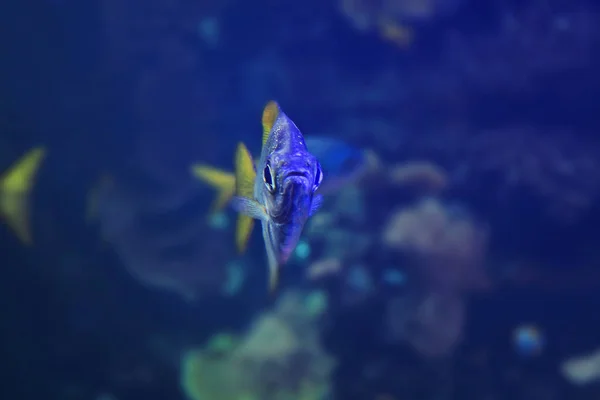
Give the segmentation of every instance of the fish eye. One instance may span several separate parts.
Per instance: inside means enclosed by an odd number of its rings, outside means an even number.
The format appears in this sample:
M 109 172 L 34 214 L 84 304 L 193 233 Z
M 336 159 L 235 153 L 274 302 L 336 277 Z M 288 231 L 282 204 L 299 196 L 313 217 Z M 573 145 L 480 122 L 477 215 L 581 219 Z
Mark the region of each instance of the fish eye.
M 275 186 L 273 180 L 271 166 L 269 162 L 268 161 L 263 171 L 263 180 L 267 189 L 272 194 L 275 190 Z
M 316 191 L 319 187 L 321 184 L 323 179 L 323 175 L 322 170 L 320 165 L 317 165 L 316 171 L 315 174 L 315 180 L 313 188 L 313 191 Z

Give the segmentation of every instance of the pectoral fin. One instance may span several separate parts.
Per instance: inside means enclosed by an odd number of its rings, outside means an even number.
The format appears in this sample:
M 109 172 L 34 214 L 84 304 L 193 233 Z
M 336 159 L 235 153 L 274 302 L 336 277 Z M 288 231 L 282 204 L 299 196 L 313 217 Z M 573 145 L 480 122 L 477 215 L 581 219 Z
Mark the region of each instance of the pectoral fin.
M 45 155 L 45 149 L 38 147 L 31 150 L 0 178 L 0 212 L 8 224 L 22 242 L 26 244 L 31 244 L 32 242 L 29 226 L 29 209 L 30 203 L 29 199 L 36 174 Z
M 268 216 L 264 207 L 260 204 L 254 200 L 248 198 L 236 196 L 232 199 L 231 204 L 235 211 L 248 216 L 255 219 L 263 220 L 267 220 Z
M 308 216 L 312 216 L 321 208 L 323 201 L 323 196 L 319 195 L 314 195 L 313 198 L 310 211 Z

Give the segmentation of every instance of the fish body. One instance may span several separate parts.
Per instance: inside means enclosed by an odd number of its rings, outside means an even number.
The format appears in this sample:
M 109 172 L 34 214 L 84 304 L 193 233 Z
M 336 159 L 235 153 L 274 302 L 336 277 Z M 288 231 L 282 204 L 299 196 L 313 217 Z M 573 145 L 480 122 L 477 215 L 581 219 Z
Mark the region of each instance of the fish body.
M 263 112 L 263 140 L 260 158 L 255 165 L 245 145 L 241 142 L 237 148 L 235 160 L 235 195 L 232 200 L 232 207 L 240 213 L 236 229 L 236 240 L 239 250 L 244 249 L 253 227 L 253 220 L 260 220 L 268 259 L 269 271 L 269 285 L 271 292 L 277 285 L 281 266 L 286 263 L 297 244 L 307 219 L 316 212 L 321 202 L 321 197 L 315 193 L 323 182 L 323 172 L 317 158 L 309 152 L 302 134 L 295 124 L 279 107 L 274 101 L 268 103 Z
M 325 196 L 337 192 L 345 186 L 358 182 L 366 173 L 369 167 L 368 153 L 364 150 L 351 145 L 338 138 L 320 135 L 305 135 L 305 142 L 308 149 L 319 161 L 323 174 L 327 178 L 319 187 L 317 193 Z M 235 193 L 235 177 L 234 172 L 224 170 L 208 165 L 196 164 L 191 167 L 192 174 L 201 181 L 215 188 L 217 195 L 212 205 L 211 212 L 216 212 L 222 210 L 228 205 Z M 254 164 L 258 164 L 260 160 L 256 159 Z

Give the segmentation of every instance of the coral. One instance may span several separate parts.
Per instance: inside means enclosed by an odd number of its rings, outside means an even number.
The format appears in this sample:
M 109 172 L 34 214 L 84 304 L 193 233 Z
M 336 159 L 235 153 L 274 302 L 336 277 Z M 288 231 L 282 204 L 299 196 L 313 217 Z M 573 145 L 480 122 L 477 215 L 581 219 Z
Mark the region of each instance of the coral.
M 306 275 L 309 280 L 318 280 L 339 273 L 342 268 L 342 264 L 340 260 L 334 257 L 330 257 L 317 260 L 311 263 L 307 269 Z
M 577 357 L 571 358 L 563 362 L 561 366 L 561 371 L 564 378 L 576 385 L 585 385 L 597 382 L 600 380 L 600 350 L 594 350 L 588 354 Z
M 413 259 L 413 273 L 417 276 L 424 286 L 433 287 L 440 291 L 449 292 L 469 290 L 487 287 L 487 281 L 483 267 L 483 259 L 486 250 L 487 238 L 486 231 L 467 218 L 462 218 L 460 213 L 456 213 L 435 199 L 425 199 L 412 208 L 403 209 L 392 215 L 383 233 L 383 242 L 387 247 L 399 250 Z
M 458 295 L 427 291 L 413 294 L 409 296 L 395 298 L 390 301 L 387 311 L 388 328 L 391 337 L 400 338 L 408 343 L 420 354 L 427 357 L 435 357 L 448 355 L 462 339 L 462 331 L 465 315 L 465 300 Z
M 389 182 L 393 185 L 404 187 L 412 191 L 421 195 L 433 195 L 439 193 L 448 186 L 448 178 L 445 171 L 438 166 L 430 162 L 422 161 L 411 161 L 400 164 L 392 165 L 387 173 Z
M 275 309 L 260 316 L 243 337 L 236 339 L 233 345 L 229 337 L 225 340 L 218 339 L 217 342 L 225 342 L 228 346 L 217 346 L 220 350 L 216 355 L 209 345 L 205 350 L 193 350 L 187 353 L 182 362 L 181 383 L 188 398 L 198 400 L 214 398 L 229 399 L 266 400 L 270 399 L 283 400 L 291 399 L 318 400 L 328 393 L 330 375 L 335 364 L 331 357 L 322 348 L 319 339 L 316 322 L 325 309 L 326 301 L 320 293 L 305 295 L 290 292 L 282 298 Z
M 413 279 L 411 288 L 404 296 L 396 299 L 388 304 L 387 315 L 388 326 L 391 336 L 409 343 L 419 354 L 430 357 L 448 355 L 455 347 L 461 338 L 464 317 L 465 295 L 472 290 L 480 290 L 487 287 L 489 283 L 484 269 L 484 258 L 487 247 L 487 232 L 467 217 L 451 210 L 436 199 L 425 199 L 413 207 L 401 210 L 392 216 L 384 230 L 382 239 L 385 246 L 404 253 L 409 259 L 408 271 Z
M 240 368 L 231 368 L 231 365 L 224 359 L 217 359 L 206 357 L 204 353 L 200 351 L 194 351 L 186 354 L 182 362 L 182 371 L 181 384 L 188 398 L 196 400 L 211 399 L 236 400 L 243 398 L 253 399 L 251 397 L 246 397 L 244 388 L 247 384 Z
M 299 350 L 300 345 L 299 340 L 287 324 L 276 316 L 267 314 L 258 318 L 248 334 L 240 344 L 236 352 L 236 356 L 245 359 L 260 359 L 275 363 L 282 363 L 293 354 Z

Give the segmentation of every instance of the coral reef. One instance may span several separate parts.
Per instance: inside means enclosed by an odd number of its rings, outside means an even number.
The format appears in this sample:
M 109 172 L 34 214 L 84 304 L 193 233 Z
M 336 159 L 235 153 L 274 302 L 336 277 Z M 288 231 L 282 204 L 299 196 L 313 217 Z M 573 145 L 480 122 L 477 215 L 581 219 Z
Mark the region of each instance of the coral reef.
M 486 230 L 471 220 L 434 199 L 426 199 L 412 207 L 402 209 L 392 216 L 384 229 L 382 239 L 385 246 L 403 253 L 409 261 L 407 269 L 412 279 L 412 290 L 403 298 L 392 300 L 387 311 L 392 336 L 405 340 L 422 354 L 430 356 L 448 354 L 460 340 L 464 316 L 464 294 L 474 290 L 481 290 L 489 286 L 489 282 L 484 269 L 487 241 Z
M 234 339 L 227 337 L 221 337 L 203 350 L 192 350 L 185 355 L 182 364 L 182 386 L 188 398 L 195 400 L 211 398 L 232 399 L 275 399 L 280 400 L 293 399 L 318 400 L 327 395 L 330 389 L 330 376 L 335 363 L 321 346 L 316 323 L 326 306 L 322 294 L 316 293 L 305 295 L 298 293 L 287 293 L 278 303 L 276 308 L 258 317 L 244 336 Z M 226 345 L 214 346 L 216 341 Z
M 434 199 L 425 199 L 413 207 L 400 210 L 392 216 L 384 230 L 382 239 L 385 245 L 407 254 L 412 260 L 417 278 L 424 286 L 433 287 L 442 292 L 461 292 L 485 287 L 487 282 L 483 268 L 487 239 L 485 230 L 479 227 L 470 220 L 461 215 L 460 210 L 455 211 Z

